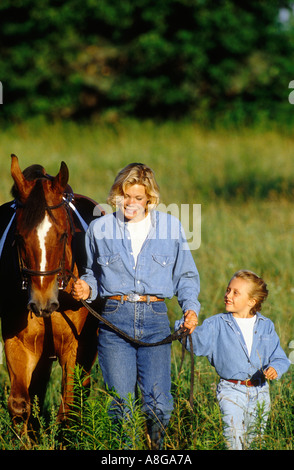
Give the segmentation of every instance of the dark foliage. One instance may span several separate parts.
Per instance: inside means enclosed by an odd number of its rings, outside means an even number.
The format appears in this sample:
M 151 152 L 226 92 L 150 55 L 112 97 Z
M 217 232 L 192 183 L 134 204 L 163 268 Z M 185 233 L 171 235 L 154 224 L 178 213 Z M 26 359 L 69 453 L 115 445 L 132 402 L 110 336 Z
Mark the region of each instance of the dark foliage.
M 229 116 L 233 122 L 254 121 L 265 118 L 287 120 L 294 112 L 288 100 L 290 82 L 294 77 L 293 45 L 294 41 L 291 1 L 284 2 L 247 0 L 247 2 L 202 0 L 125 0 L 121 3 L 114 0 L 65 0 L 14 0 L 2 0 L 0 6 L 1 25 L 0 34 L 0 80 L 3 86 L 3 104 L 0 108 L 0 119 L 19 120 L 35 115 L 68 118 L 87 118 L 94 114 L 109 111 L 142 117 L 177 117 L 190 116 L 203 121 L 223 121 Z M 281 22 L 281 8 L 290 15 L 287 21 Z

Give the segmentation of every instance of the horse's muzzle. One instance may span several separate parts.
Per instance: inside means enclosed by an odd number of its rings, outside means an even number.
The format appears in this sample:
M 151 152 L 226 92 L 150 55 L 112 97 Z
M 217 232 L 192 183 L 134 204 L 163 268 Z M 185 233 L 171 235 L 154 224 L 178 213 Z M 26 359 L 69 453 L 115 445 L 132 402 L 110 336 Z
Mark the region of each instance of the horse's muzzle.
M 55 301 L 47 301 L 46 305 L 41 305 L 41 303 L 39 302 L 30 301 L 27 306 L 28 310 L 32 312 L 38 317 L 48 317 L 55 311 L 59 308 L 59 304 L 58 300 L 53 300 Z

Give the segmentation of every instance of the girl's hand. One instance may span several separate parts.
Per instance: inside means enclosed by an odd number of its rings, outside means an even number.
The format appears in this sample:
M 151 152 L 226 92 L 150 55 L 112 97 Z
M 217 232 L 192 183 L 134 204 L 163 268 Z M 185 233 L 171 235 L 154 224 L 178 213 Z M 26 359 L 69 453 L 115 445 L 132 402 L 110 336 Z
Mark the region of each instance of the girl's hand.
M 273 367 L 269 367 L 268 369 L 264 371 L 264 376 L 265 374 L 266 379 L 271 380 L 276 379 L 278 375 L 276 371 Z
M 198 323 L 198 319 L 196 313 L 192 310 L 187 310 L 184 315 L 184 327 L 190 330 L 189 333 L 190 334 L 193 332 L 196 327 Z
M 89 285 L 83 280 L 79 279 L 74 283 L 72 290 L 72 295 L 75 300 L 87 300 L 90 294 L 90 289 Z

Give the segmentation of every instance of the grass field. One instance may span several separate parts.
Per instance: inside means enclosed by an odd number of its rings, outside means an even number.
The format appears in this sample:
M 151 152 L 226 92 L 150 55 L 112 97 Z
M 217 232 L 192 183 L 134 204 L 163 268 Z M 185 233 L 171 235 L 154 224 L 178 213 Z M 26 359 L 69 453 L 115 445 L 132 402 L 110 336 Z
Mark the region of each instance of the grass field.
M 207 317 L 223 310 L 223 295 L 228 281 L 235 271 L 242 268 L 251 269 L 263 276 L 268 285 L 270 294 L 261 312 L 273 320 L 286 353 L 290 354 L 289 343 L 294 337 L 293 227 L 294 173 L 293 159 L 294 155 L 293 137 L 280 131 L 263 129 L 217 130 L 202 129 L 190 123 L 160 123 L 127 121 L 126 122 L 96 123 L 85 126 L 68 123 L 45 124 L 36 122 L 17 126 L 2 132 L 0 155 L 0 203 L 8 201 L 12 181 L 10 175 L 10 153 L 16 153 L 22 169 L 33 163 L 42 163 L 50 174 L 57 174 L 62 159 L 67 163 L 70 173 L 70 183 L 75 192 L 89 196 L 101 203 L 105 202 L 109 189 L 118 170 L 130 162 L 144 162 L 154 169 L 161 191 L 163 204 L 201 204 L 201 246 L 193 253 L 201 278 L 201 304 L 200 323 Z M 179 344 L 173 344 L 172 368 L 173 389 L 175 408 L 165 441 L 166 449 L 202 449 L 213 450 L 224 449 L 221 427 L 221 419 L 215 397 L 215 390 L 218 379 L 213 369 L 203 357 L 196 360 L 195 400 L 193 414 L 188 406 L 189 386 L 189 361 L 187 356 L 182 373 L 178 376 L 181 351 Z M 44 417 L 35 403 L 35 414 L 40 423 L 41 431 L 32 447 L 38 449 L 105 449 L 120 448 L 120 438 L 111 427 L 105 406 L 110 400 L 105 393 L 98 364 L 93 368 L 93 391 L 89 400 L 84 400 L 83 413 L 61 439 L 55 417 L 60 393 L 59 368 L 55 365 L 49 386 Z M 294 429 L 293 365 L 280 381 L 271 384 L 272 409 L 265 436 L 254 441 L 254 448 L 272 450 L 292 450 Z M 5 366 L 0 367 L 0 449 L 28 448 L 28 445 L 12 427 L 6 406 L 9 383 Z M 136 449 L 147 449 L 142 416 L 138 406 L 128 430 Z M 182 314 L 175 299 L 168 301 L 171 323 Z

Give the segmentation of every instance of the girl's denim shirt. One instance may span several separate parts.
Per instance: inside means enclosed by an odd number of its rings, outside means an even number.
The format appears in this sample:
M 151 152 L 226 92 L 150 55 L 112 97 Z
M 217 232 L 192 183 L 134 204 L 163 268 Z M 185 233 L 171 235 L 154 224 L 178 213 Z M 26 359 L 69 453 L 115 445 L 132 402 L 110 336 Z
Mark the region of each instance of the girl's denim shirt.
M 264 379 L 262 371 L 271 366 L 276 370 L 279 378 L 287 371 L 291 363 L 280 345 L 279 339 L 272 321 L 257 312 L 253 333 L 253 342 L 250 357 L 241 331 L 231 313 L 220 313 L 204 320 L 201 326 L 196 327 L 192 335 L 193 352 L 197 356 L 206 356 L 220 377 L 224 379 L 228 379 L 245 380 L 250 378 L 259 379 Z M 183 322 L 183 319 L 175 322 L 175 329 L 178 329 Z M 187 347 L 189 350 L 189 343 L 187 340 Z
M 87 257 L 87 264 L 85 273 L 81 278 L 85 280 L 93 290 L 90 300 L 94 300 L 98 295 L 103 298 L 115 295 L 126 295 L 132 293 L 136 293 L 140 295 L 154 295 L 160 298 L 171 298 L 176 295 L 183 312 L 189 309 L 194 310 L 198 315 L 200 308 L 198 298 L 200 287 L 199 274 L 188 245 L 183 229 L 179 220 L 170 214 L 152 210 L 151 215 L 151 228 L 138 256 L 136 266 L 132 252 L 131 240 L 127 224 L 119 211 L 112 214 L 108 214 L 92 222 L 87 231 L 85 240 Z

